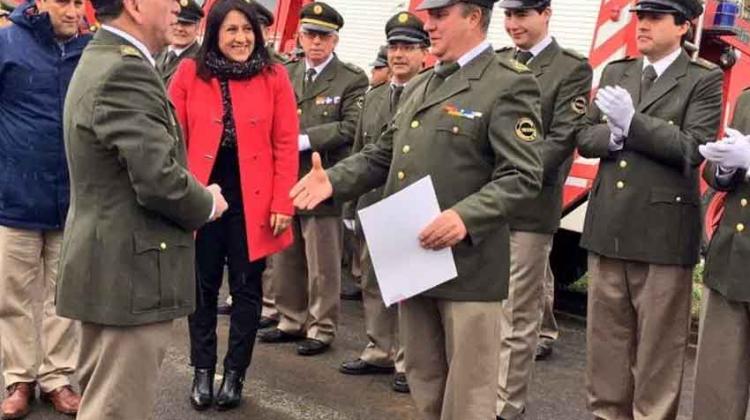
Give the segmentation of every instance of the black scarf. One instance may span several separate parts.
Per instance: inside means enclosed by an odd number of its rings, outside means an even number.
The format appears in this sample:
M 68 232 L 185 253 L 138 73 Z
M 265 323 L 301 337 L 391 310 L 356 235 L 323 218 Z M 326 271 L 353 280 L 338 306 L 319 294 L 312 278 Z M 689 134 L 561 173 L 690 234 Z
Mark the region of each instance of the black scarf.
M 229 60 L 221 54 L 209 50 L 206 55 L 206 65 L 213 75 L 220 79 L 235 80 L 241 80 L 248 79 L 256 75 L 265 69 L 268 64 L 267 60 L 257 54 L 253 54 L 246 62 L 237 62 Z

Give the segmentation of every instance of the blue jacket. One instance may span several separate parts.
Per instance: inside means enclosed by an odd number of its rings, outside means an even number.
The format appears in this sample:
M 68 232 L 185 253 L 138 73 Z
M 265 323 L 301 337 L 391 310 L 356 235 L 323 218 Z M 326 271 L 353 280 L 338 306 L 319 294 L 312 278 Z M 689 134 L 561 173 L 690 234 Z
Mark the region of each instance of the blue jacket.
M 62 116 L 67 87 L 83 50 L 91 37 L 84 34 L 63 43 L 56 41 L 48 14 L 38 14 L 31 1 L 17 8 L 10 17 L 14 25 L 0 30 L 0 225 L 14 228 L 34 230 L 58 230 L 63 228 L 69 202 L 69 191 L 67 167 L 64 150 Z

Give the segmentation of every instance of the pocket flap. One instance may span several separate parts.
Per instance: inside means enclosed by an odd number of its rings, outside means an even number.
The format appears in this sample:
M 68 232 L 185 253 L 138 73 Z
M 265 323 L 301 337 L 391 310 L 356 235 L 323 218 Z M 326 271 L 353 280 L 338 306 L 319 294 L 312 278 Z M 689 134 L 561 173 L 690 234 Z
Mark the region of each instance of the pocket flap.
M 650 203 L 661 203 L 682 204 L 697 205 L 697 199 L 694 197 L 692 192 L 660 189 L 655 189 L 651 191 L 650 198 Z
M 138 254 L 149 251 L 165 251 L 174 246 L 181 247 L 190 247 L 193 241 L 193 237 L 190 233 L 186 233 L 177 235 L 173 234 L 167 234 L 149 231 L 136 231 L 133 233 L 135 253 Z

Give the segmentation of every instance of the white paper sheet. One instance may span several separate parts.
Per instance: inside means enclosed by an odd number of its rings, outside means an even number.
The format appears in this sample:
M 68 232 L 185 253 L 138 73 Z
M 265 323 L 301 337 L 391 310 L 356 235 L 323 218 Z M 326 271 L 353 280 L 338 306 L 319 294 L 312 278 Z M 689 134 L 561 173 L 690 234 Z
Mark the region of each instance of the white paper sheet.
M 447 248 L 439 251 L 426 250 L 419 244 L 419 234 L 426 227 L 441 213 L 432 181 L 428 176 L 387 198 L 358 212 L 379 286 L 386 306 L 407 299 L 457 277 L 457 271 L 451 249 Z

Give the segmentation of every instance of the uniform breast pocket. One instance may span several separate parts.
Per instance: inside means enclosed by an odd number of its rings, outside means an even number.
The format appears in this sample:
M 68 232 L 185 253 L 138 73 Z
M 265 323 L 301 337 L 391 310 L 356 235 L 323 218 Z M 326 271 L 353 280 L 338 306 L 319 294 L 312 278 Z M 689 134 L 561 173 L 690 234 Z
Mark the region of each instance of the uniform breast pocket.
M 185 289 L 194 285 L 192 235 L 162 235 L 153 231 L 135 231 L 133 235 L 134 244 L 133 269 L 131 280 L 131 304 L 133 313 L 141 313 L 179 307 L 186 304 L 184 297 L 192 294 L 192 289 Z
M 436 131 L 439 136 L 455 140 L 470 140 L 478 137 L 479 127 L 478 120 L 465 118 L 451 118 L 449 119 L 441 119 L 436 125 Z
M 648 215 L 650 228 L 648 237 L 656 243 L 662 243 L 676 249 L 682 249 L 699 240 L 700 236 L 700 218 L 697 198 L 690 191 L 677 191 L 665 189 L 655 189 L 650 192 Z

